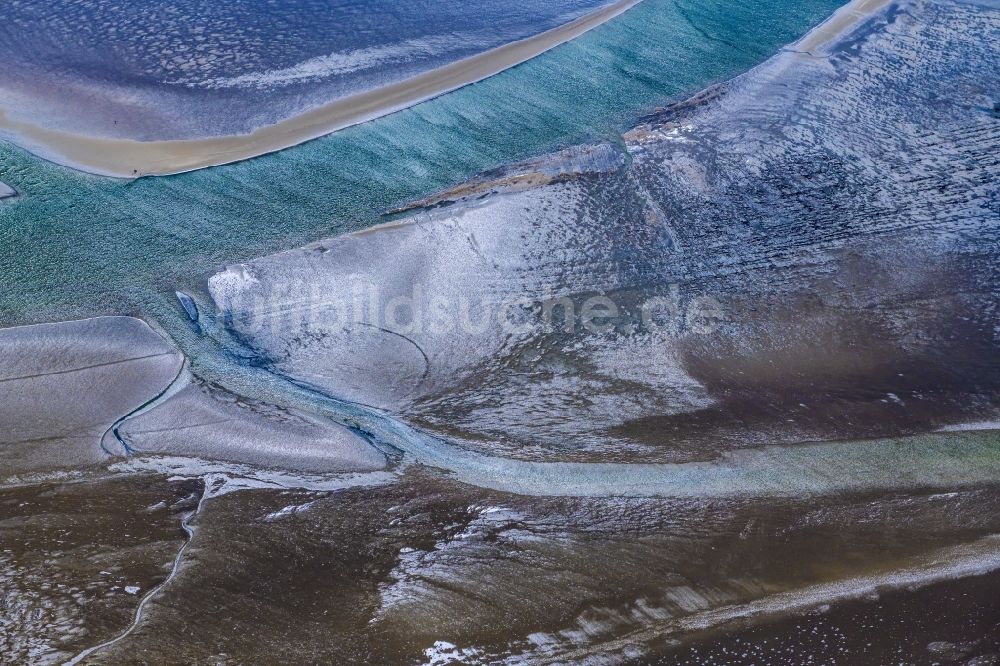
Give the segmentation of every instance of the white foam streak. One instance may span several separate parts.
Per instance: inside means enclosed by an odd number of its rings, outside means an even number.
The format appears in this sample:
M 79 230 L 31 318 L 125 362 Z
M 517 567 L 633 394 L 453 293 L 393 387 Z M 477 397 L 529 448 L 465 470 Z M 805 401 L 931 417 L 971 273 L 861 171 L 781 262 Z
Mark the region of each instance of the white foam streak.
M 231 77 L 220 77 L 197 81 L 182 82 L 189 87 L 201 87 L 213 89 L 236 88 L 251 88 L 266 89 L 308 82 L 313 82 L 333 76 L 341 76 L 396 63 L 401 63 L 419 57 L 434 56 L 462 41 L 462 35 L 439 35 L 408 40 L 395 44 L 376 46 L 314 57 L 289 67 L 262 72 L 254 72 Z

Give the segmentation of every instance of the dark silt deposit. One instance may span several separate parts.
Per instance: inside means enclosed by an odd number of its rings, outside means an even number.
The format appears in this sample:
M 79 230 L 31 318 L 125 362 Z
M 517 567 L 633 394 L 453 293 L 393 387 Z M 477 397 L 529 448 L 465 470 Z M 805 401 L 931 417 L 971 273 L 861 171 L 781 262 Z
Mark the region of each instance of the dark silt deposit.
M 710 632 L 704 639 L 635 660 L 636 665 L 682 665 L 712 663 L 743 664 L 799 664 L 811 658 L 816 663 L 871 664 L 963 664 L 969 666 L 987 666 L 1000 663 L 1000 576 L 994 574 L 935 584 L 918 590 L 899 590 L 877 597 L 844 603 L 834 608 L 822 607 L 811 613 L 730 632 Z
M 205 504 L 183 571 L 147 608 L 145 621 L 129 636 L 101 654 L 100 663 L 139 663 L 165 653 L 186 664 L 222 654 L 235 663 L 251 661 L 426 663 L 438 654 L 455 654 L 474 664 L 521 659 L 530 663 L 575 662 L 596 654 L 615 662 L 659 651 L 688 636 L 719 627 L 738 630 L 749 620 L 765 622 L 843 602 L 876 599 L 897 586 L 919 585 L 1000 568 L 996 531 L 1000 529 L 996 490 L 970 491 L 947 496 L 922 493 L 761 502 L 630 499 L 533 498 L 479 490 L 424 472 L 412 472 L 387 487 L 326 493 L 291 491 L 241 491 L 214 498 Z
M 0 412 L 14 424 L 1 440 L 18 457 L 0 485 L 0 659 L 26 663 L 747 664 L 991 664 L 1000 661 L 1000 123 L 996 115 L 1000 7 L 995 2 L 904 0 L 884 3 L 826 42 L 812 34 L 746 74 L 642 119 L 618 141 L 578 146 L 497 169 L 387 213 L 384 225 L 216 270 L 205 285 L 177 291 L 176 316 L 190 331 L 186 360 L 158 330 L 127 316 L 5 330 L 0 341 Z M 33 455 L 37 432 L 47 456 Z

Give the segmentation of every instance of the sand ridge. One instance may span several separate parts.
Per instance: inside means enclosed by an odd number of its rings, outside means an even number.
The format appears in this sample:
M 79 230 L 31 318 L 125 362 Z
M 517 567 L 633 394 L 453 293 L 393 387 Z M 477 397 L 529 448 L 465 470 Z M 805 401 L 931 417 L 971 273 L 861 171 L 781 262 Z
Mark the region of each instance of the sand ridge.
M 95 174 L 128 178 L 149 175 L 166 175 L 235 162 L 282 149 L 401 110 L 495 75 L 575 38 L 632 8 L 642 0 L 617 0 L 610 4 L 566 24 L 531 37 L 510 43 L 383 87 L 338 99 L 281 122 L 243 135 L 183 140 L 143 141 L 86 136 L 42 127 L 12 116 L 0 108 L 0 135 L 51 161 Z

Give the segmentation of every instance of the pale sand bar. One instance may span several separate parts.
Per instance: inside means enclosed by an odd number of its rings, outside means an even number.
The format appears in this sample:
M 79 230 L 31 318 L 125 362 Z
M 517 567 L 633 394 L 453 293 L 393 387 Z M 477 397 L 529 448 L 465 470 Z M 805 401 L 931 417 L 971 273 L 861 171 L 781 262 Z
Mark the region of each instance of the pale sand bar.
M 0 329 L 0 485 L 15 482 L 39 473 L 86 467 L 103 462 L 107 457 L 100 446 L 114 437 L 108 431 L 117 420 L 158 396 L 174 381 L 183 366 L 183 356 L 168 342 L 142 321 L 129 317 L 99 317 L 94 319 Z
M 577 37 L 637 5 L 642 0 L 618 0 L 611 4 L 564 25 L 529 38 L 511 43 L 384 87 L 339 99 L 289 119 L 244 135 L 189 140 L 145 141 L 91 137 L 40 127 L 29 122 L 11 117 L 0 108 L 0 134 L 12 138 L 14 142 L 49 160 L 96 174 L 123 177 L 170 174 L 234 162 L 285 148 L 398 111 L 492 76 Z
M 116 316 L 74 321 L 0 329 L 0 487 L 38 479 L 40 474 L 67 473 L 108 462 L 109 455 L 124 455 L 119 436 L 129 443 L 133 459 L 151 456 L 178 456 L 309 473 L 366 472 L 385 468 L 385 457 L 364 439 L 341 425 L 307 414 L 235 396 L 219 388 L 193 382 L 183 368 L 184 355 L 139 318 Z
M 338 424 L 297 411 L 235 396 L 220 388 L 193 381 L 188 377 L 179 391 L 149 410 L 126 421 L 120 429 L 121 435 L 131 448 L 134 457 L 157 456 L 180 456 L 297 472 L 314 473 L 363 472 L 385 469 L 385 457 L 358 435 Z
M 808 52 L 817 55 L 821 54 L 824 48 L 840 36 L 844 34 L 869 17 L 877 13 L 890 4 L 894 0 L 853 0 L 839 9 L 825 21 L 808 33 L 791 47 L 794 50 Z

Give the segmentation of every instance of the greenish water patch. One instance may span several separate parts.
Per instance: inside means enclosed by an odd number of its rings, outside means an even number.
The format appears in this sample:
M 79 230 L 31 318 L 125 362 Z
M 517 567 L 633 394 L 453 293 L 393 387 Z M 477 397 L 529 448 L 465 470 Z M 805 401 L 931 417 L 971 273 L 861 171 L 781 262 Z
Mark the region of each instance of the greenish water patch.
M 284 151 L 231 165 L 163 178 L 147 178 L 129 182 L 92 176 L 46 163 L 9 144 L 0 144 L 0 179 L 18 189 L 22 197 L 0 203 L 0 326 L 118 313 L 136 313 L 158 321 L 189 354 L 199 345 L 173 295 L 174 289 L 201 290 L 205 277 L 219 267 L 375 224 L 384 209 L 426 195 L 489 167 L 583 141 L 614 138 L 639 114 L 753 66 L 827 16 L 841 3 L 837 0 L 805 0 L 793 4 L 772 0 L 738 3 L 721 0 L 647 0 L 637 8 L 574 41 L 493 78 L 403 112 Z

